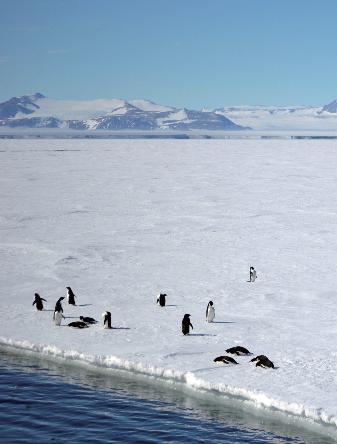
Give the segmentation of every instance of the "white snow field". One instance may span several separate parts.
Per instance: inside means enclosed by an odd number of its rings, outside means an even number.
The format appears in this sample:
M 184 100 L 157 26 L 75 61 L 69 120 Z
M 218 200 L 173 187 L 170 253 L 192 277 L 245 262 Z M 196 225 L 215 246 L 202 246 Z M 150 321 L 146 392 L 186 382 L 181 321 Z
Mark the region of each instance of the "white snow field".
M 1 313 L 0 344 L 89 365 L 124 369 L 157 377 L 172 383 L 182 383 L 194 389 L 234 398 L 254 407 L 279 411 L 320 427 L 337 437 L 337 331 L 336 312 L 337 290 L 337 142 L 304 140 L 159 140 L 0 140 Z M 100 323 L 82 330 L 55 326 L 51 320 L 56 299 L 66 295 L 66 286 L 71 286 L 78 299 L 76 308 L 64 304 L 65 324 L 82 315 L 95 317 Z M 246 346 L 254 355 L 265 354 L 273 361 L 277 370 L 257 368 L 249 361 L 253 356 L 236 357 L 239 365 L 216 365 L 212 360 L 234 345 Z M 181 334 L 181 321 L 184 313 L 190 313 L 194 329 L 189 337 Z M 45 311 L 39 312 L 32 305 L 35 291 L 47 300 Z M 211 299 L 215 303 L 215 323 L 205 322 L 206 305 Z M 102 329 L 101 313 L 111 310 L 113 330 Z M 167 292 L 167 305 L 164 309 L 155 304 L 158 292 Z M 254 266 L 258 277 L 255 283 L 248 283 L 250 265 Z

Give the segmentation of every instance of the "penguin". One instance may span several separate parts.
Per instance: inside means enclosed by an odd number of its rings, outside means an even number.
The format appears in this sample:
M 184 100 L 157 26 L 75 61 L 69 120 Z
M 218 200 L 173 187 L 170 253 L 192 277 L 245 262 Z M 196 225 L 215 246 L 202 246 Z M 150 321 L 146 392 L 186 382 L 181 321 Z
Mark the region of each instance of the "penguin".
M 190 314 L 185 314 L 183 319 L 182 322 L 182 331 L 183 335 L 185 335 L 189 334 L 189 328 L 190 326 L 193 330 L 193 326 L 190 321 Z
M 206 313 L 206 321 L 210 323 L 211 321 L 212 323 L 215 317 L 215 311 L 212 300 L 211 302 L 210 300 L 207 306 Z
M 60 297 L 56 303 L 55 308 L 54 312 L 55 310 L 55 312 L 59 312 L 63 313 L 63 310 L 61 302 L 64 298 L 65 299 L 64 297 Z
M 84 322 L 80 321 L 75 321 L 71 322 L 67 325 L 70 327 L 82 329 L 82 328 L 86 328 L 90 327 Z
M 60 326 L 62 321 L 62 317 L 64 320 L 65 318 L 62 313 L 61 311 L 54 311 L 53 320 L 56 326 Z
M 250 362 L 256 362 L 256 367 L 268 368 L 272 368 L 275 369 L 274 365 L 272 361 L 270 361 L 268 357 L 264 355 L 259 355 L 251 360 Z
M 36 307 L 38 311 L 42 311 L 43 309 L 43 304 L 42 300 L 43 301 L 47 302 L 46 301 L 43 297 L 42 299 L 38 293 L 35 293 L 35 299 L 32 305 L 36 304 Z
M 255 282 L 255 281 L 257 277 L 256 270 L 255 271 L 254 267 L 250 267 L 250 278 L 249 282 Z
M 108 311 L 107 311 L 102 314 L 103 319 L 104 329 L 110 329 L 112 328 L 111 323 L 111 313 Z
M 159 303 L 160 306 L 163 307 L 166 305 L 166 298 L 167 294 L 161 293 L 160 293 L 157 299 L 157 304 Z
M 83 322 L 87 323 L 88 324 L 97 324 L 95 323 L 99 322 L 94 319 L 90 317 L 86 317 L 80 316 L 79 319 Z
M 220 362 L 224 364 L 238 364 L 238 362 L 233 358 L 229 356 L 219 356 L 212 361 L 221 363 Z
M 237 346 L 230 348 L 226 350 L 227 353 L 234 354 L 240 356 L 247 355 L 251 355 L 252 353 L 248 350 L 245 348 L 241 346 Z
M 75 298 L 76 297 L 71 288 L 72 287 L 66 287 L 67 289 L 67 301 L 69 305 L 76 305 Z
M 62 318 L 64 318 L 63 314 L 63 310 L 61 302 L 64 298 L 65 299 L 64 297 L 60 297 L 56 303 L 54 311 L 53 318 L 55 325 L 60 326 L 61 324 Z

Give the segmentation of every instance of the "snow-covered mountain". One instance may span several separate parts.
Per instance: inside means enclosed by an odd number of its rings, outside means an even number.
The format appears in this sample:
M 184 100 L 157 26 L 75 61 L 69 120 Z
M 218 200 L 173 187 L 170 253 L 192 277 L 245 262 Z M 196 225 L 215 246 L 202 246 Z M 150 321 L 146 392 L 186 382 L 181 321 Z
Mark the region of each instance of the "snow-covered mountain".
M 322 108 L 322 112 L 337 113 L 337 100 L 335 100 L 326 105 Z
M 319 131 L 324 130 L 337 131 L 337 99 L 322 107 L 306 106 L 234 106 L 208 110 L 204 109 L 199 111 L 160 105 L 147 100 L 102 99 L 94 100 L 61 100 L 48 98 L 39 93 L 18 97 L 14 97 L 0 105 L 0 127 L 21 128 L 54 128 L 88 130 L 176 130 L 180 131 L 199 130 L 207 131 L 220 130 L 238 130 L 251 129 L 263 131 L 276 130 L 310 130 Z
M 35 102 L 41 99 L 45 99 L 43 95 L 37 92 L 36 94 L 28 96 L 14 97 L 9 100 L 5 102 L 0 104 L 0 119 L 4 119 L 13 118 L 18 114 L 25 115 L 30 114 L 37 110 L 39 107 Z
M 0 126 L 15 128 L 55 128 L 89 130 L 125 130 L 129 129 L 138 130 L 158 130 L 162 129 L 185 130 L 240 130 L 247 129 L 236 124 L 220 113 L 197 111 L 185 109 L 178 109 L 171 107 L 159 105 L 147 100 L 136 100 L 128 101 L 120 99 L 81 101 L 73 101 L 50 99 L 39 93 L 32 95 L 12 98 L 6 102 L 0 104 Z
M 211 110 L 220 115 L 224 115 L 239 125 L 248 126 L 256 130 L 337 130 L 337 100 L 323 107 L 305 106 L 284 106 L 280 107 L 274 106 L 243 106 L 227 107 Z

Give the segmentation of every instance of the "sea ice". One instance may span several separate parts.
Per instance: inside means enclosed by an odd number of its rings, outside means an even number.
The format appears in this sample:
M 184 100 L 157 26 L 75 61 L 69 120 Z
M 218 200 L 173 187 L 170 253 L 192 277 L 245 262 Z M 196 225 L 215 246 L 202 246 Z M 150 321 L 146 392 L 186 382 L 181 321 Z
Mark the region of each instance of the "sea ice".
M 0 344 L 98 366 L 120 368 L 186 384 L 194 389 L 207 390 L 234 397 L 259 408 L 271 408 L 337 428 L 336 274 L 337 228 L 336 141 L 280 140 L 192 140 L 188 141 L 110 140 L 0 140 L 1 174 L 0 178 L 1 232 L 1 302 Z M 90 316 L 101 321 L 83 330 L 55 326 L 52 320 L 55 301 L 65 294 L 70 285 L 77 297 L 76 306 L 64 305 L 65 325 L 81 316 Z M 239 365 L 218 366 L 213 360 L 235 345 L 245 346 L 255 355 L 266 355 L 277 366 L 275 370 L 256 368 L 249 355 L 235 357 Z M 185 313 L 190 313 L 194 329 L 188 337 L 181 334 L 181 321 Z M 216 306 L 216 317 L 213 323 L 205 322 L 205 308 L 211 299 Z M 44 311 L 39 312 L 32 304 L 36 292 L 46 299 Z M 113 330 L 103 329 L 101 313 L 111 311 Z M 155 301 L 159 292 L 167 293 L 167 306 L 159 307 Z M 251 265 L 257 270 L 258 280 L 248 282 Z

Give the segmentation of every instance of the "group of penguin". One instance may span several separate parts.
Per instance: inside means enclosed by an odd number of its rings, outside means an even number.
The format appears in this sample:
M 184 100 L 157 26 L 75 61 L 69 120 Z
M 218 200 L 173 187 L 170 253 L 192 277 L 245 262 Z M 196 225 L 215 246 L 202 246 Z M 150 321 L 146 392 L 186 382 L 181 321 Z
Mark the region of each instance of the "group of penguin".
M 80 329 L 87 328 L 91 325 L 99 322 L 93 318 L 89 317 L 79 316 L 80 321 L 74 321 L 67 324 L 70 328 L 71 327 Z M 55 325 L 60 326 L 63 318 L 64 319 L 63 311 L 62 302 L 66 297 L 60 297 L 57 301 L 55 307 L 53 316 L 53 320 Z M 103 320 L 103 325 L 105 329 L 112 329 L 111 320 L 111 312 L 107 311 L 102 314 Z M 43 308 L 43 301 L 48 302 L 37 293 L 35 293 L 35 298 L 32 305 L 36 305 L 37 310 L 42 312 Z M 77 298 L 70 287 L 66 287 L 67 291 L 67 301 L 69 305 L 76 306 L 75 298 Z
M 256 362 L 256 367 L 269 368 L 275 368 L 273 362 L 269 360 L 268 356 L 262 355 L 258 355 L 249 362 Z M 244 347 L 240 346 L 236 346 L 226 350 L 227 353 L 233 354 L 238 356 L 253 355 Z M 191 327 L 193 330 L 193 326 L 190 320 L 190 314 L 185 314 L 182 321 L 182 331 L 183 335 L 188 335 Z M 213 301 L 209 301 L 206 310 L 206 321 L 210 323 L 214 321 L 215 315 L 215 310 L 214 306 Z M 229 364 L 239 364 L 233 357 L 224 355 L 225 356 L 219 356 L 214 359 L 214 362 L 218 363 Z M 157 299 L 157 303 L 163 308 L 166 304 L 166 297 L 168 295 L 164 293 L 160 293 Z M 255 282 L 257 276 L 256 271 L 254 267 L 250 267 L 250 273 L 249 282 Z
M 70 327 L 81 329 L 86 328 L 93 324 L 97 324 L 99 322 L 93 318 L 89 317 L 80 316 L 78 321 L 74 321 L 67 324 Z M 56 303 L 53 316 L 54 325 L 60 326 L 63 318 L 64 320 L 62 302 L 66 297 L 60 297 Z M 251 360 L 250 362 L 256 362 L 256 367 L 269 368 L 275 368 L 273 362 L 268 359 L 265 355 L 259 355 Z M 226 350 L 227 353 L 233 354 L 238 356 L 249 355 L 253 355 L 245 347 L 237 346 Z M 182 321 L 182 331 L 183 335 L 188 335 L 193 326 L 190 320 L 190 314 L 185 314 Z M 215 310 L 213 301 L 209 301 L 206 310 L 206 322 L 212 323 L 215 317 Z M 239 364 L 236 360 L 230 356 L 225 355 L 223 356 L 219 356 L 214 359 L 214 362 L 226 364 Z M 111 312 L 107 311 L 102 314 L 103 320 L 103 325 L 105 329 L 111 329 Z M 35 298 L 32 305 L 36 305 L 38 311 L 43 311 L 43 301 L 48 302 L 37 293 L 35 293 Z M 70 287 L 66 287 L 67 291 L 67 301 L 69 305 L 76 306 L 75 295 Z M 157 302 L 161 307 L 165 307 L 167 293 L 160 293 L 157 298 Z M 257 276 L 254 267 L 250 267 L 250 277 L 249 282 L 255 282 Z
M 267 356 L 263 355 L 258 355 L 249 362 L 256 362 L 256 367 L 271 368 L 276 369 L 273 363 Z M 252 355 L 252 353 L 244 347 L 240 346 L 236 346 L 226 350 L 227 353 L 233 354 L 239 356 L 243 356 Z M 214 362 L 218 363 L 229 364 L 239 364 L 233 357 L 224 355 L 225 356 L 219 356 L 214 359 Z

